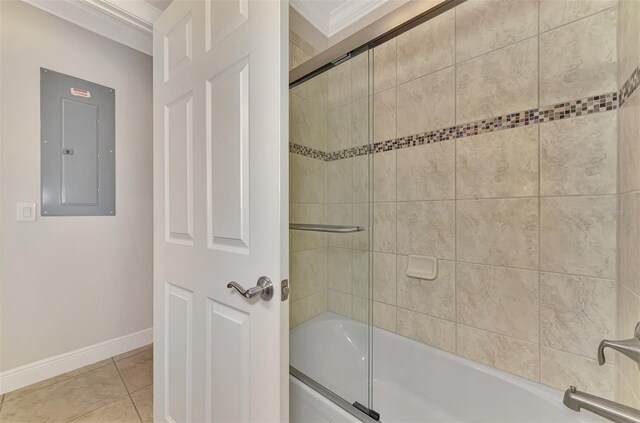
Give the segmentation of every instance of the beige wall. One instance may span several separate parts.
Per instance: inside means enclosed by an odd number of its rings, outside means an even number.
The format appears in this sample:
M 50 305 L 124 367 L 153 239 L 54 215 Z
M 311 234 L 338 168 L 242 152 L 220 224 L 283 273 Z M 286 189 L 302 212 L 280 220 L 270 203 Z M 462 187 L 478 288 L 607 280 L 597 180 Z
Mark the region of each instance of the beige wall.
M 636 89 L 630 97 L 625 100 L 618 112 L 618 128 L 620 163 L 619 168 L 619 252 L 618 297 L 618 336 L 625 339 L 632 336 L 636 324 L 640 319 L 640 90 Z M 621 89 L 635 71 L 640 77 L 640 32 L 637 27 L 640 20 L 640 2 L 636 0 L 621 0 L 619 5 L 618 40 L 618 79 Z M 635 364 L 626 357 L 617 355 L 620 378 L 619 401 L 640 409 L 640 372 Z
M 615 110 L 590 114 L 373 154 L 373 322 L 376 326 L 563 390 L 570 384 L 611 399 L 616 396 L 618 373 L 613 363 L 598 367 L 595 354 L 601 338 L 617 337 L 616 231 L 617 137 Z M 577 3 L 553 0 L 510 0 L 501 5 L 485 0 L 470 1 L 376 48 L 373 54 L 373 141 L 382 142 L 511 113 L 521 112 L 617 91 L 616 58 L 617 1 L 613 0 Z M 330 152 L 362 144 L 361 113 L 367 111 L 366 83 L 367 65 L 355 60 L 340 65 L 314 83 L 294 89 L 291 105 L 291 142 Z M 321 204 L 326 202 L 324 220 L 356 223 L 357 185 L 366 182 L 366 166 L 360 157 L 325 162 L 292 154 L 292 202 L 292 216 L 320 216 Z M 306 261 L 292 257 L 292 284 L 305 284 L 317 271 L 308 267 L 324 258 L 327 298 L 322 297 L 321 281 L 301 289 L 306 294 L 297 323 L 322 311 L 325 303 L 328 309 L 366 321 L 361 311 L 368 292 L 358 288 L 359 271 L 354 240 L 308 244 Z M 440 274 L 434 282 L 405 277 L 407 256 L 413 254 L 438 257 Z M 323 192 L 324 197 L 303 197 L 310 192 Z M 364 82 L 364 98 L 358 98 L 359 87 Z M 324 126 L 311 123 L 324 118 Z
M 152 58 L 106 39 L 18 1 L 2 1 L 1 10 L 1 136 L 2 294 L 1 313 L 2 329 L 0 370 L 5 370 L 152 327 Z M 115 88 L 116 92 L 116 141 L 117 215 L 113 217 L 39 217 L 36 222 L 15 222 L 16 202 L 39 202 L 39 177 L 40 131 L 39 88 L 40 66 Z

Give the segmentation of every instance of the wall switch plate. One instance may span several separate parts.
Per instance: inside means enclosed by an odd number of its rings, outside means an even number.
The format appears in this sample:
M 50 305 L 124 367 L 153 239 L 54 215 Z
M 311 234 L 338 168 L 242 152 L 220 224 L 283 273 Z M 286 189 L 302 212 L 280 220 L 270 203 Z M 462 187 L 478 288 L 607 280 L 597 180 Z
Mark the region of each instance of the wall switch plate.
M 36 203 L 17 203 L 17 211 L 16 220 L 20 222 L 31 221 L 36 221 Z

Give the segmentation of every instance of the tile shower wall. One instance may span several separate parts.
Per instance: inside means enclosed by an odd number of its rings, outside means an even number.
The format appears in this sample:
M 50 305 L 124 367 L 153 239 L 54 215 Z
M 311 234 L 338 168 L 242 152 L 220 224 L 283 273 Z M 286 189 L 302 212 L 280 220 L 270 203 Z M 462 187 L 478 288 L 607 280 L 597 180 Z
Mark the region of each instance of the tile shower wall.
M 595 359 L 598 342 L 604 337 L 616 337 L 616 197 L 616 112 L 604 111 L 566 119 L 534 121 L 509 130 L 497 123 L 494 131 L 378 153 L 374 157 L 374 237 L 373 316 L 376 325 L 408 337 L 560 389 L 572 384 L 612 399 L 616 390 L 616 365 L 599 367 Z M 523 111 L 532 110 L 616 91 L 616 37 L 617 1 L 502 0 L 471 0 L 381 46 L 374 54 L 374 79 L 380 82 L 374 100 L 374 139 L 378 141 L 408 136 Z M 439 277 L 432 282 L 406 277 L 407 255 L 435 256 L 439 261 Z
M 617 119 L 616 34 L 618 7 L 616 0 L 471 0 L 376 48 L 373 54 L 373 138 L 376 143 L 373 164 L 373 324 L 382 328 L 504 370 L 563 389 L 571 384 L 604 397 L 616 397 L 619 356 L 603 367 L 598 366 L 595 353 L 600 339 L 617 336 L 617 290 L 627 287 L 616 283 Z M 357 72 L 355 60 L 327 74 L 327 89 L 316 88 L 314 96 L 326 96 L 326 108 L 313 111 L 310 104 L 297 100 L 307 111 L 308 136 L 291 139 L 293 143 L 330 153 L 318 159 L 292 154 L 292 185 L 317 183 L 325 169 L 325 199 L 306 192 L 308 203 L 327 201 L 327 211 L 353 220 L 358 176 L 354 162 L 365 157 L 354 151 L 335 152 L 349 145 L 361 147 L 354 124 L 335 125 L 336 131 L 313 126 L 311 113 L 332 115 L 347 122 L 367 96 L 359 100 L 350 81 Z M 326 271 L 328 309 L 357 318 L 355 303 L 368 300 L 365 290 L 356 295 L 355 240 L 349 245 L 325 237 Z M 433 282 L 406 277 L 407 255 L 437 256 L 440 274 Z M 322 252 L 322 240 L 311 246 Z M 350 128 L 350 138 L 343 138 L 345 128 Z
M 618 41 L 618 79 L 621 89 L 625 94 L 625 99 L 618 111 L 618 136 L 620 160 L 618 176 L 619 240 L 618 301 L 618 336 L 624 339 L 632 336 L 636 322 L 640 321 L 640 92 L 637 88 L 640 77 L 640 33 L 637 26 L 640 21 L 640 0 L 621 0 L 619 6 Z M 640 409 L 640 372 L 635 364 L 625 357 L 618 355 L 619 383 L 619 401 Z
M 369 60 L 366 52 L 292 89 L 290 93 L 290 139 L 291 143 L 290 166 L 290 214 L 292 223 L 323 223 L 327 224 L 369 226 L 370 204 L 369 173 L 370 159 L 366 155 L 331 161 L 326 160 L 328 153 L 365 145 L 369 139 Z M 370 265 L 369 232 L 350 234 L 330 234 L 290 231 L 292 300 L 290 325 L 295 326 L 327 310 L 350 316 L 365 322 L 369 322 L 369 269 Z
M 290 326 L 295 326 L 327 310 L 327 237 L 326 233 L 295 231 L 290 231 L 290 281 L 291 285 L 290 306 Z M 324 74 L 290 91 L 290 142 L 312 151 L 323 152 L 326 147 L 327 79 Z M 325 223 L 326 204 L 325 183 L 327 163 L 309 155 L 290 153 L 290 223 Z
M 328 88 L 327 144 L 326 151 L 331 152 L 367 145 L 369 138 L 369 53 L 363 53 L 327 72 Z M 327 238 L 327 309 L 368 323 L 370 314 L 369 245 L 369 231 L 352 234 L 330 234 Z M 369 192 L 369 158 L 364 156 L 327 161 L 327 173 L 325 181 L 326 207 L 326 223 L 344 225 L 369 226 L 370 203 Z
M 323 75 L 290 91 L 290 142 L 304 151 L 306 155 L 290 153 L 290 223 L 326 223 L 325 215 L 326 211 L 324 185 L 327 163 L 313 158 L 311 152 L 321 153 L 326 149 L 327 129 L 327 77 Z M 290 304 L 290 326 L 295 326 L 327 310 L 327 238 L 327 234 L 295 231 L 290 231 L 290 281 L 291 285 Z M 311 58 L 317 53 L 313 47 L 294 32 L 290 30 L 289 47 L 289 69 L 293 69 Z

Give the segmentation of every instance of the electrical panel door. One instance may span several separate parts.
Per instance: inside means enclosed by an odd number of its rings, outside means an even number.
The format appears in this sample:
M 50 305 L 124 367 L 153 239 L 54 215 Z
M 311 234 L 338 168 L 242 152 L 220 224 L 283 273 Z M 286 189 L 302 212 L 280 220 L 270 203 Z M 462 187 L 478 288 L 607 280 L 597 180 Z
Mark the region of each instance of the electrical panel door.
M 104 86 L 46 69 L 41 70 L 41 216 L 115 216 L 115 90 Z

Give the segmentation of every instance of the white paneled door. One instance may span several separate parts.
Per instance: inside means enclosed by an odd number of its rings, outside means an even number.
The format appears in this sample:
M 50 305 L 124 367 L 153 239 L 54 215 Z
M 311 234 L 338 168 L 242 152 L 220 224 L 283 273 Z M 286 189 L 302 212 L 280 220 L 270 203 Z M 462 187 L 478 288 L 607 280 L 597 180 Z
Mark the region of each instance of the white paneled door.
M 281 281 L 287 278 L 288 258 L 288 135 L 287 2 L 275 0 L 174 0 L 154 26 L 154 419 L 159 422 L 273 422 L 288 421 L 288 302 L 281 299 Z M 269 300 L 256 286 L 262 276 L 271 279 L 274 294 Z M 256 295 L 250 300 L 228 284 L 232 281 Z

